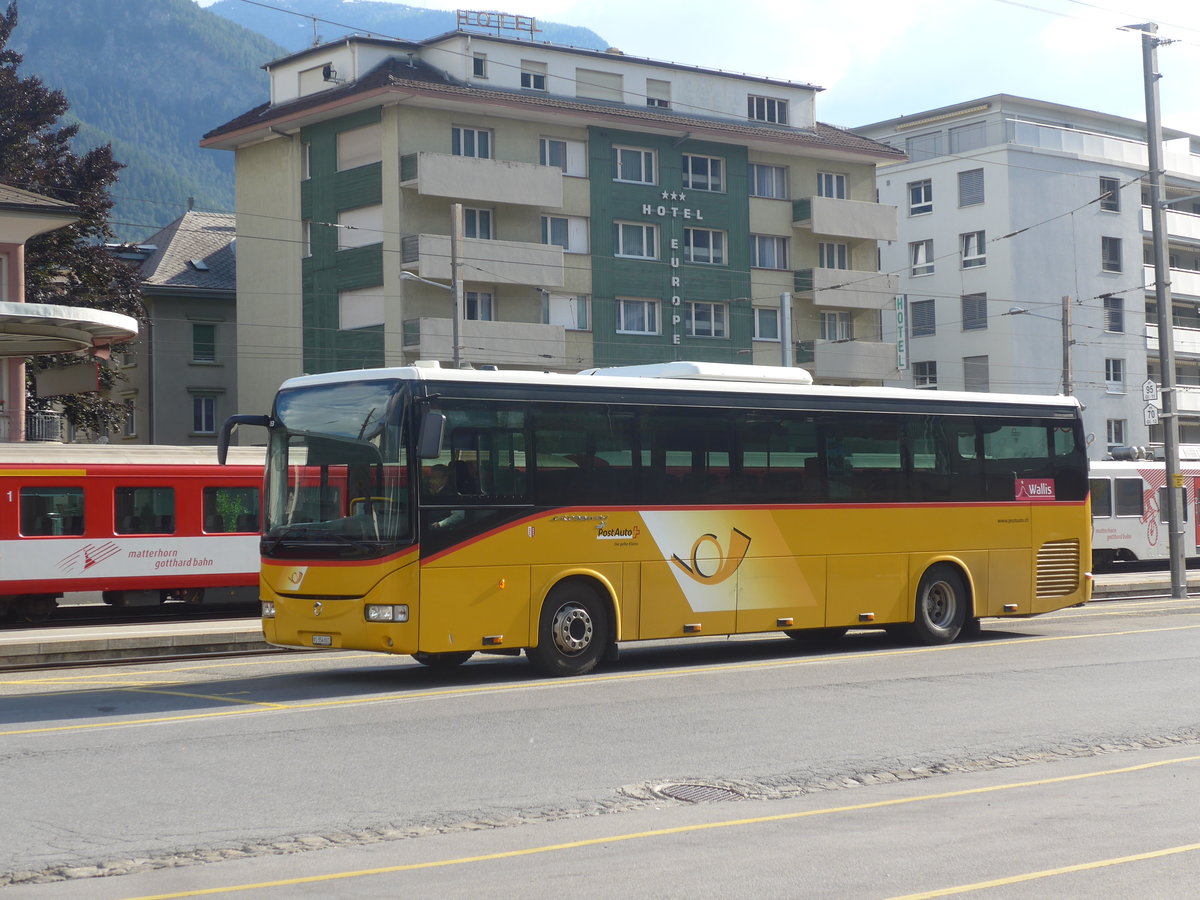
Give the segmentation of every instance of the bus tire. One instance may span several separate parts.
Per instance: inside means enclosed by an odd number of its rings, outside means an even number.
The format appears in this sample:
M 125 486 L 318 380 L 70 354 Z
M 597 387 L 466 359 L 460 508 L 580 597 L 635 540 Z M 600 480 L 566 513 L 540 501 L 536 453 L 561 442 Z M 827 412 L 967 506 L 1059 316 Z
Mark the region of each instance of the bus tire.
M 527 649 L 526 654 L 532 664 L 544 674 L 556 677 L 582 675 L 594 669 L 604 655 L 610 641 L 608 608 L 596 592 L 579 583 L 566 582 L 552 590 L 543 605 L 539 619 L 538 645 Z
M 461 665 L 467 661 L 474 655 L 474 651 L 458 651 L 429 653 L 420 651 L 411 655 L 415 661 L 425 666 L 435 669 L 450 669 Z
M 948 644 L 956 639 L 962 630 L 966 619 L 969 602 L 965 581 L 959 571 L 953 565 L 939 564 L 930 567 L 923 575 L 917 587 L 914 620 L 904 628 L 904 635 L 913 642 L 926 645 Z

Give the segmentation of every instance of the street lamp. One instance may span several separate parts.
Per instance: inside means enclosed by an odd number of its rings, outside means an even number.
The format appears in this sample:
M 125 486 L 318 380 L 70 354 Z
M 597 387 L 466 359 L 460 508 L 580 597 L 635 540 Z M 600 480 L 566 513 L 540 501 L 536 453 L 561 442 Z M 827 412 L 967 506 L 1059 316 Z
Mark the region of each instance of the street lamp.
M 415 281 L 451 292 L 453 296 L 452 327 L 452 363 L 454 368 L 460 368 L 459 309 L 459 296 L 457 287 L 428 279 L 402 269 L 400 273 L 401 279 Z

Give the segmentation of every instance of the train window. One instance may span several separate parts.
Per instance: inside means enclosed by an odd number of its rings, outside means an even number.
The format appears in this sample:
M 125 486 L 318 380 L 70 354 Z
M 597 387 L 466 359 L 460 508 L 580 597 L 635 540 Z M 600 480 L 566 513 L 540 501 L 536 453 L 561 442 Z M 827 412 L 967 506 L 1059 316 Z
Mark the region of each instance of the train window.
M 1143 482 L 1141 478 L 1116 478 L 1114 482 L 1114 491 L 1116 512 L 1116 516 L 1130 516 L 1143 517 L 1144 511 Z
M 1111 481 L 1106 478 L 1096 478 L 1090 480 L 1092 514 L 1093 518 L 1106 518 L 1112 516 L 1112 500 Z
M 204 533 L 246 533 L 259 531 L 260 492 L 258 488 L 248 487 L 207 487 L 203 489 Z
M 40 487 L 22 488 L 20 492 L 20 518 L 21 534 L 27 536 L 80 535 L 84 534 L 84 498 L 83 489 L 78 487 Z
M 114 531 L 118 534 L 175 534 L 175 497 L 173 487 L 117 487 L 114 496 Z
M 1167 487 L 1159 488 L 1158 498 L 1160 517 L 1160 522 L 1166 523 L 1168 521 L 1167 506 Z M 1188 489 L 1184 488 L 1182 498 L 1182 509 L 1184 522 L 1188 522 L 1188 513 L 1187 490 Z

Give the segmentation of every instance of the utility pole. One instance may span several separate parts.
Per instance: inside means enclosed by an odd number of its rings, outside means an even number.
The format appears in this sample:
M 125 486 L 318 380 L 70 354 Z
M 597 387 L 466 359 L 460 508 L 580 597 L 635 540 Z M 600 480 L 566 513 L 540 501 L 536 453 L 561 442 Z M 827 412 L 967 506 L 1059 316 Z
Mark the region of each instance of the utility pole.
M 793 367 L 795 363 L 795 353 L 792 343 L 792 294 L 788 292 L 780 293 L 781 363 L 782 367 Z
M 1149 185 L 1157 312 L 1159 353 L 1161 364 L 1161 389 L 1166 479 L 1167 515 L 1172 599 L 1187 598 L 1185 552 L 1183 538 L 1181 492 L 1183 482 L 1179 460 L 1179 428 L 1175 387 L 1176 376 L 1173 331 L 1173 314 L 1167 253 L 1165 204 L 1163 198 L 1162 126 L 1160 121 L 1157 58 L 1157 47 L 1161 42 L 1157 37 L 1157 23 L 1147 23 L 1130 27 L 1141 32 L 1146 114 Z
M 451 260 L 452 322 L 452 367 L 458 369 L 461 363 L 460 324 L 464 302 L 464 297 L 459 258 L 460 244 L 464 235 L 464 208 L 462 203 L 456 202 L 451 206 L 451 234 L 450 238 Z
M 1070 397 L 1073 393 L 1073 384 L 1071 359 L 1072 309 L 1070 296 L 1062 296 L 1061 320 L 1062 334 L 1062 374 L 1063 394 Z

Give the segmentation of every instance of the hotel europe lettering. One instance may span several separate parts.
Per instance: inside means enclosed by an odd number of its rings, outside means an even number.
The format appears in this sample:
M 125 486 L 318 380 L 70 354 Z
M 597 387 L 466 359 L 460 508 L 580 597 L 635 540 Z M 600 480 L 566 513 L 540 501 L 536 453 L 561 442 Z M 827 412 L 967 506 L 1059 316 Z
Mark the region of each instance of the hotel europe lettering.
M 683 321 L 680 312 L 682 306 L 681 295 L 682 289 L 680 247 L 680 238 L 673 235 L 668 239 L 669 257 L 669 264 L 672 271 L 670 278 L 672 317 L 672 344 L 677 345 L 681 343 L 680 327 Z M 642 214 L 662 219 L 668 217 L 686 220 L 703 221 L 702 210 L 673 205 L 642 203 Z M 686 202 L 686 194 L 682 192 L 671 192 L 663 190 L 661 194 L 661 200 L 681 203 Z

